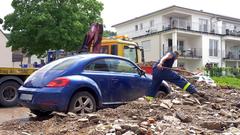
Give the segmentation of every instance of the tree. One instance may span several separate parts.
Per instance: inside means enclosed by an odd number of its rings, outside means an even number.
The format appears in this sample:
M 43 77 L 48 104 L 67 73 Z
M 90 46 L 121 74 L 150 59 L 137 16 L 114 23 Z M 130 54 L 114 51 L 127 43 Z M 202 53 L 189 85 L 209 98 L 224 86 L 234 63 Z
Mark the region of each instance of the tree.
M 3 22 L 3 19 L 1 17 L 0 19 L 0 24 L 4 23 Z
M 116 32 L 111 31 L 109 30 L 105 30 L 103 33 L 103 37 L 107 37 L 116 36 Z
M 103 4 L 96 0 L 13 0 L 12 7 L 15 9 L 13 13 L 5 16 L 5 20 L 3 28 L 10 31 L 10 37 L 7 46 L 11 46 L 15 50 L 20 48 L 25 51 L 29 55 L 37 54 L 35 55 L 42 56 L 48 49 L 56 50 L 63 49 L 67 51 L 71 51 L 76 50 L 80 47 L 84 37 L 89 28 L 91 24 L 97 22 L 102 23 L 101 14 L 102 9 L 103 11 Z

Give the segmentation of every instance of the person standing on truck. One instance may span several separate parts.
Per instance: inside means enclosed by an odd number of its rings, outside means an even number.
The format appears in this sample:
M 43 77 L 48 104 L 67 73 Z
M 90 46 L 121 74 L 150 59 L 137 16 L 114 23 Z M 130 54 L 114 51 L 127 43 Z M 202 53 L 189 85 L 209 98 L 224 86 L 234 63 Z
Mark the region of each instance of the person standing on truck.
M 183 90 L 188 92 L 196 97 L 202 97 L 205 95 L 202 93 L 198 92 L 194 85 L 190 84 L 187 80 L 175 72 L 172 68 L 174 61 L 178 59 L 179 54 L 178 51 L 173 51 L 175 52 L 169 52 L 164 56 L 156 63 L 153 65 L 152 80 L 152 84 L 150 90 L 148 90 L 146 98 L 149 101 L 151 101 L 155 96 L 158 92 L 160 86 L 163 80 L 173 83 L 183 89 Z M 166 95 L 169 94 L 169 91 L 161 91 L 164 92 Z

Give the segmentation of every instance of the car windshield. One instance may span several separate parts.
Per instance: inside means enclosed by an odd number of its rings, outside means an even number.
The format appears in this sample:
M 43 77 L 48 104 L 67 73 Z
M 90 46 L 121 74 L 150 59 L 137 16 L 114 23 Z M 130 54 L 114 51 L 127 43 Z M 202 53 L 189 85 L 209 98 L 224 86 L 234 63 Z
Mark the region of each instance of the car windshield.
M 134 62 L 136 62 L 136 50 L 134 46 L 128 47 L 130 46 L 124 46 L 124 57 L 128 58 L 129 59 Z

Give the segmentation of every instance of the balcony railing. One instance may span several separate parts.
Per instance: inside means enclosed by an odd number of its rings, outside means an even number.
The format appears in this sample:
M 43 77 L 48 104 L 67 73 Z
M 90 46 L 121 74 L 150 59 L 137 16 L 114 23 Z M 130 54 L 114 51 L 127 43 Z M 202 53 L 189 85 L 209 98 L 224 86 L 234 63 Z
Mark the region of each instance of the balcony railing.
M 240 38 L 240 26 L 236 28 L 228 27 L 224 25 L 220 27 L 215 24 L 216 25 L 208 25 L 211 23 L 206 24 L 202 24 L 199 22 L 194 22 L 190 20 L 184 19 L 176 20 L 176 19 L 172 21 L 171 22 L 166 20 L 161 23 L 159 23 L 153 24 L 155 25 L 151 27 L 146 25 L 143 25 L 143 27 L 136 29 L 135 28 L 131 30 L 127 29 L 118 33 L 119 35 L 123 35 L 127 34 L 128 36 L 132 38 L 140 36 L 142 36 L 158 32 L 165 31 L 173 29 L 178 29 L 188 31 L 198 32 L 203 33 L 207 33 L 224 35 L 239 36 Z
M 223 59 L 236 60 L 240 60 L 240 51 L 239 53 L 230 51 L 229 50 L 226 54 L 226 57 Z
M 180 52 L 179 57 L 184 58 L 202 58 L 202 49 L 200 48 L 191 48 L 187 49 L 178 49 L 179 54 Z M 170 51 L 172 51 L 171 48 L 167 48 L 165 52 L 163 53 L 165 54 Z
M 187 49 L 183 50 L 185 49 L 179 49 L 178 52 L 180 52 L 180 56 L 179 54 L 180 57 L 184 57 L 187 58 L 185 57 L 192 58 L 202 58 L 202 49 L 198 48 L 191 48 Z

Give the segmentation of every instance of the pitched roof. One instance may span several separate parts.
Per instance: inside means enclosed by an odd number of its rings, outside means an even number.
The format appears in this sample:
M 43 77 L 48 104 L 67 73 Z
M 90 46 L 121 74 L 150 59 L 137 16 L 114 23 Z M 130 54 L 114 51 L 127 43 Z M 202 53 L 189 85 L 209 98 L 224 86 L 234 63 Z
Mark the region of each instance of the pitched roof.
M 8 38 L 8 36 L 6 36 L 10 34 L 5 34 L 0 28 L 0 32 L 4 35 L 7 40 Z

